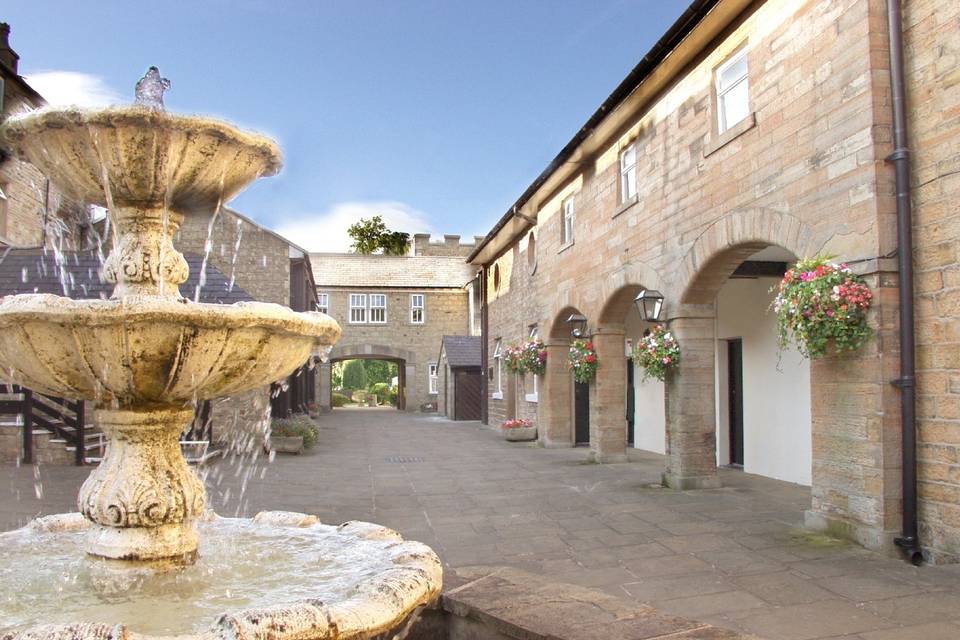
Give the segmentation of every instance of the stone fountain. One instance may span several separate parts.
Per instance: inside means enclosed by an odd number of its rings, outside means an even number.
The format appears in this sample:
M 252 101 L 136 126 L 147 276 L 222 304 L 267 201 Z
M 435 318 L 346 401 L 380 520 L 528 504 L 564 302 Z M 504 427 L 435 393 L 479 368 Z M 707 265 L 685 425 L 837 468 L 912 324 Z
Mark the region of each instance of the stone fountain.
M 394 531 L 364 522 L 331 527 L 306 514 L 263 512 L 251 521 L 232 522 L 205 511 L 205 487 L 182 457 L 178 436 L 192 419 L 195 402 L 265 386 L 290 374 L 320 348 L 333 346 L 341 332 L 335 320 L 319 312 L 295 313 L 285 307 L 268 303 L 202 304 L 183 299 L 178 288 L 188 277 L 188 265 L 171 240 L 186 215 L 215 210 L 256 178 L 277 174 L 282 162 L 274 142 L 212 119 L 169 114 L 162 107 L 162 92 L 169 84 L 153 67 L 137 85 L 137 105 L 99 110 L 43 110 L 9 119 L 0 128 L 0 137 L 14 154 L 38 167 L 65 193 L 79 200 L 107 207 L 116 237 L 101 276 L 116 286 L 109 300 L 76 300 L 45 294 L 11 296 L 0 301 L 0 359 L 8 379 L 39 392 L 96 402 L 96 420 L 108 439 L 105 457 L 80 488 L 79 513 L 45 517 L 15 532 L 0 535 L 0 549 L 29 575 L 32 562 L 48 566 L 52 547 L 84 549 L 90 558 L 79 571 L 89 583 L 90 598 L 78 594 L 79 611 L 44 608 L 9 616 L 0 600 L 0 638 L 143 638 L 134 620 L 117 620 L 115 610 L 104 620 L 84 618 L 104 600 L 104 589 L 172 573 L 186 576 L 204 561 L 204 547 L 196 529 L 206 527 L 215 543 L 231 552 L 233 534 L 261 545 L 296 540 L 306 562 L 340 567 L 331 578 L 292 568 L 289 581 L 317 579 L 315 598 L 309 583 L 273 592 L 259 588 L 245 572 L 241 582 L 260 595 L 254 608 L 221 615 L 205 627 L 193 621 L 168 628 L 206 638 L 380 638 L 438 596 L 443 575 L 436 554 L 420 543 L 403 541 Z M 338 582 L 337 590 L 328 589 L 324 580 Z M 307 595 L 291 602 L 290 592 Z M 335 561 L 349 558 L 346 570 Z M 16 625 L 3 635 L 11 617 Z

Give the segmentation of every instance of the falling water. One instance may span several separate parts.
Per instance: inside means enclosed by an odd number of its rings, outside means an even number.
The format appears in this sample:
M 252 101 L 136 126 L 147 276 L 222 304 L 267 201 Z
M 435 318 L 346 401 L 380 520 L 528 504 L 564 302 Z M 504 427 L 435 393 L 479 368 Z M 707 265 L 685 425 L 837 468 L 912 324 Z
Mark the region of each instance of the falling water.
M 221 174 L 219 182 L 220 190 L 218 197 L 216 206 L 210 218 L 207 230 L 207 234 L 204 246 L 204 252 L 197 284 L 194 295 L 194 302 L 199 302 L 200 293 L 203 287 L 206 283 L 206 271 L 209 258 L 213 243 L 212 238 L 214 226 L 222 207 L 225 178 L 225 170 Z

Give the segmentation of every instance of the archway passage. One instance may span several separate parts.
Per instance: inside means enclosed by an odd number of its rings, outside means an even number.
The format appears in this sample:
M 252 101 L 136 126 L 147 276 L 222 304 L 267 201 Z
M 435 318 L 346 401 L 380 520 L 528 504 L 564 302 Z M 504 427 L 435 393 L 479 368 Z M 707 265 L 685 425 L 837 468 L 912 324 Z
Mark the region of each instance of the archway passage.
M 405 370 L 405 361 L 400 359 L 385 359 L 372 356 L 367 357 L 335 359 L 331 360 L 331 386 L 332 392 L 331 403 L 333 408 L 345 406 L 354 407 L 401 407 L 401 399 L 406 397 L 405 388 L 400 372 Z
M 383 406 L 382 400 L 385 399 L 398 410 L 406 410 L 408 406 L 408 380 L 415 368 L 415 355 L 410 351 L 385 345 L 359 344 L 355 345 L 339 345 L 331 352 L 329 362 L 319 365 L 318 386 L 318 395 L 321 411 L 329 411 L 345 401 L 340 397 L 334 403 L 334 393 L 344 396 L 348 395 L 337 389 L 335 383 L 343 385 L 342 370 L 335 376 L 335 368 L 340 369 L 353 360 L 363 366 L 365 381 L 350 386 L 363 386 L 362 403 L 369 405 L 372 401 L 367 396 L 373 391 L 369 379 L 372 374 L 378 376 L 374 383 L 387 384 L 386 392 L 382 386 L 377 387 L 377 406 Z M 349 404 L 356 405 L 352 388 L 349 395 Z

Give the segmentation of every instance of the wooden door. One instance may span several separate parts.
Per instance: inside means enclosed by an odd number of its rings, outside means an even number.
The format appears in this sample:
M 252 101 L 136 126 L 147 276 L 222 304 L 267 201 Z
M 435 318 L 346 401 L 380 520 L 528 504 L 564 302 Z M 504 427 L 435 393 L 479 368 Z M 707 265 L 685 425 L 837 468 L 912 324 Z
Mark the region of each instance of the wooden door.
M 454 413 L 454 420 L 479 420 L 481 416 L 481 404 L 482 372 L 458 371 L 454 375 L 455 384 L 454 399 L 455 406 Z

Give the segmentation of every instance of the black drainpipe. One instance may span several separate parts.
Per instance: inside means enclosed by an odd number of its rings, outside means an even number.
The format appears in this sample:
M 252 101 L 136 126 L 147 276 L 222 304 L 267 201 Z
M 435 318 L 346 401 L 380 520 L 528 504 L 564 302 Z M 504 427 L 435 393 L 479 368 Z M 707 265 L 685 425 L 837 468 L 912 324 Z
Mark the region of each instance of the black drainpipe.
M 923 556 L 919 541 L 917 515 L 916 427 L 915 420 L 915 370 L 912 219 L 904 78 L 901 0 L 887 0 L 889 36 L 894 150 L 886 159 L 894 165 L 896 190 L 898 257 L 900 376 L 894 383 L 901 391 L 902 458 L 902 534 L 893 541 L 902 549 L 907 560 L 916 565 L 922 564 Z
M 488 317 L 487 266 L 483 265 L 479 275 L 480 280 L 481 308 L 481 367 L 482 371 L 481 386 L 481 422 L 484 424 L 489 424 L 488 387 L 488 361 L 489 357 L 488 350 L 489 324 Z

